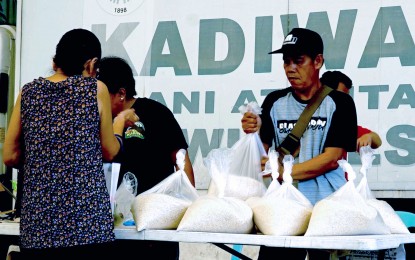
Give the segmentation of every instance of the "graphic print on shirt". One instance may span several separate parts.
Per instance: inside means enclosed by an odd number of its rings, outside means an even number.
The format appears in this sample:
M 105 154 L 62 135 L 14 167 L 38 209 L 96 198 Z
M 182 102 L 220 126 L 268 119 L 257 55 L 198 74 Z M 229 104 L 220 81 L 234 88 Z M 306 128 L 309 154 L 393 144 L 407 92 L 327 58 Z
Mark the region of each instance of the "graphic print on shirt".
M 324 131 L 325 128 L 327 124 L 327 118 L 325 117 L 312 117 L 309 122 L 307 127 L 306 130 L 315 130 L 313 131 L 319 130 Z M 297 122 L 297 120 L 278 120 L 277 124 L 278 132 L 282 134 L 289 134 L 292 130 Z
M 128 127 L 126 131 L 125 132 L 125 139 L 134 138 L 138 138 L 143 139 L 145 138 L 144 133 L 145 133 L 145 129 L 144 124 L 140 121 L 134 123 L 134 126 Z

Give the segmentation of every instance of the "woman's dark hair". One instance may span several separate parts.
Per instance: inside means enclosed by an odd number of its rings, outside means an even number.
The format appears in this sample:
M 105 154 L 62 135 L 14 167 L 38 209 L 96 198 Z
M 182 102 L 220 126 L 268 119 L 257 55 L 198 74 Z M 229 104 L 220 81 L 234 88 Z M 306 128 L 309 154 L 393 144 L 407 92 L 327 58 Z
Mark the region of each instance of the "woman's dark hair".
M 54 62 L 57 67 L 61 68 L 65 75 L 70 76 L 82 74 L 84 69 L 84 65 L 87 60 L 92 59 L 96 57 L 99 63 L 101 56 L 101 45 L 97 37 L 91 32 L 85 29 L 78 28 L 80 29 L 74 29 L 67 32 L 63 35 L 56 47 L 56 53 L 53 59 Z
M 113 56 L 103 57 L 100 63 L 99 70 L 98 79 L 106 84 L 110 93 L 113 94 L 117 94 L 120 88 L 124 88 L 126 91 L 126 98 L 133 98 L 136 94 L 135 85 L 135 81 L 132 70 L 128 63 L 123 59 L 119 57 Z

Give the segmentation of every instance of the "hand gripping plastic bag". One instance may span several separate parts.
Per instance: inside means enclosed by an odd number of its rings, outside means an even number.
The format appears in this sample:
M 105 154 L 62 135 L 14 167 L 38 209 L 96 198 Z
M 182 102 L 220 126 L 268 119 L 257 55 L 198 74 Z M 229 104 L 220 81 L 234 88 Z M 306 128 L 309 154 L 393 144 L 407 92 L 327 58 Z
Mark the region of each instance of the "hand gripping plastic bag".
M 354 182 L 356 175 L 350 164 L 345 159 L 337 161 L 344 171 L 348 173 L 349 178 L 348 182 L 332 194 L 325 198 L 317 202 L 314 206 L 310 221 L 305 236 L 314 236 L 359 235 L 377 235 L 390 234 L 389 228 L 384 222 L 382 218 L 376 209 L 368 204 L 366 202 L 356 189 Z
M 199 197 L 197 191 L 190 182 L 184 170 L 185 158 L 186 151 L 182 149 L 178 151 L 176 158 L 176 162 L 179 168 L 179 170 L 173 173 L 152 188 L 137 195 L 133 203 L 133 214 L 137 230 L 140 231 L 146 229 L 176 229 L 189 205 Z
M 261 196 L 265 193 L 266 187 L 262 179 L 261 164 L 261 155 L 266 155 L 261 141 L 257 133 L 250 133 L 241 138 L 230 148 L 220 148 L 212 150 L 204 160 L 204 163 L 211 177 L 211 184 L 208 191 L 209 195 L 232 197 L 239 198 L 245 200 L 250 197 Z M 261 108 L 253 101 L 245 106 L 241 106 L 240 110 L 243 114 L 248 110 L 256 114 L 260 113 Z M 220 195 L 218 192 L 224 192 Z
M 276 162 L 271 164 L 273 171 L 274 179 L 268 188 L 266 194 L 261 198 L 250 204 L 254 214 L 254 222 L 257 227 L 263 234 L 270 235 L 302 235 L 306 232 L 313 208 L 311 203 L 298 189 L 293 186 L 293 180 L 291 176 L 294 159 L 292 155 L 286 155 L 283 160 L 284 171 L 283 174 L 283 182 L 279 187 L 278 176 L 278 152 L 274 152 L 270 153 L 269 162 Z
M 114 221 L 115 226 L 118 226 L 122 224 L 126 226 L 130 226 L 134 225 L 133 215 L 131 210 L 133 202 L 137 193 L 137 178 L 130 172 L 124 173 L 123 179 L 115 194 L 115 206 Z
M 373 150 L 370 146 L 365 146 L 360 148 L 360 155 L 362 164 L 360 172 L 363 175 L 359 183 L 356 188 L 357 190 L 370 206 L 374 207 L 379 212 L 387 226 L 389 227 L 392 234 L 406 234 L 410 233 L 408 229 L 401 219 L 396 213 L 394 209 L 385 201 L 376 199 L 370 188 L 368 184 L 367 175 L 368 170 L 372 167 L 372 163 L 374 159 Z

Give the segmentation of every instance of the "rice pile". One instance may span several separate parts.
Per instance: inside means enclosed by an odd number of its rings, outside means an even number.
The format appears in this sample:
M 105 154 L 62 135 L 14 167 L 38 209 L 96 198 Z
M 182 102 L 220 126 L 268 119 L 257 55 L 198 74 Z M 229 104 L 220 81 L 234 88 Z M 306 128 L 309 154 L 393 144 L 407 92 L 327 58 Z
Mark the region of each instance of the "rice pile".
M 312 212 L 312 207 L 307 207 L 293 200 L 284 198 L 270 196 L 266 196 L 259 199 L 255 198 L 249 199 L 247 202 L 252 208 L 254 216 L 254 223 L 261 232 L 266 235 L 302 235 L 306 232 Z
M 375 235 L 390 234 L 389 229 L 383 221 L 382 217 L 378 213 L 376 209 L 366 204 L 354 203 L 353 199 L 349 201 L 343 200 L 323 199 L 314 206 L 308 228 L 304 236 L 325 236 L 348 235 Z
M 376 199 L 370 199 L 366 201 L 369 205 L 375 208 L 379 212 L 385 223 L 390 229 L 391 234 L 408 234 L 410 233 L 408 229 L 401 219 L 396 213 L 394 209 L 385 201 Z
M 200 197 L 189 206 L 180 223 L 176 230 L 181 231 L 211 232 L 224 233 L 234 233 L 243 234 L 250 233 L 253 229 L 253 214 L 251 209 L 246 202 L 237 198 L 227 197 L 219 197 L 206 195 Z
M 138 231 L 146 229 L 176 229 L 187 209 L 191 203 L 190 201 L 179 199 L 175 197 L 160 193 L 149 193 L 147 194 L 139 194 L 135 199 L 132 205 L 132 209 L 135 223 Z

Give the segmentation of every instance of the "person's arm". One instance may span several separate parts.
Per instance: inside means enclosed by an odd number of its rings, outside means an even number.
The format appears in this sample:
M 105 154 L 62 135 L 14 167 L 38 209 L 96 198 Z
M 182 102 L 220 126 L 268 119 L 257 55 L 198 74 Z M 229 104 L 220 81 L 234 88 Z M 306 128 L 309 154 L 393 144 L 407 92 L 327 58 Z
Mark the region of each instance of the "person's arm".
M 294 164 L 292 170 L 292 176 L 294 180 L 305 180 L 314 178 L 323 174 L 327 172 L 335 169 L 339 166 L 337 161 L 341 159 L 344 151 L 344 149 L 340 148 L 333 147 L 325 148 L 323 153 L 313 158 L 302 163 Z
M 324 149 L 322 153 L 303 162 L 293 165 L 292 174 L 293 179 L 298 180 L 305 180 L 317 177 L 333 170 L 339 167 L 338 160 L 341 160 L 345 152 L 355 151 L 355 146 L 357 138 L 357 116 L 354 101 L 350 96 L 344 93 L 336 91 L 332 91 L 329 95 L 336 103 L 336 109 L 332 116 L 326 139 L 324 145 Z
M 361 147 L 369 145 L 373 149 L 375 149 L 381 146 L 382 145 L 382 141 L 379 135 L 375 132 L 371 131 L 371 132 L 365 134 L 361 136 L 357 139 L 357 142 L 356 151 L 359 152 Z
M 139 120 L 133 109 L 129 109 L 125 110 L 120 113 L 112 120 L 110 97 L 109 92 L 106 85 L 102 81 L 97 81 L 98 91 L 97 98 L 98 96 L 98 103 L 100 118 L 100 136 L 102 148 L 103 156 L 104 160 L 108 161 L 112 161 L 118 153 L 121 148 L 121 142 L 116 138 L 114 134 L 122 136 L 125 125 L 131 124 Z
M 21 93 L 19 93 L 17 100 L 12 113 L 5 138 L 3 149 L 3 161 L 6 166 L 11 167 L 18 168 L 22 160 L 22 149 L 21 138 L 22 134 L 21 115 Z

